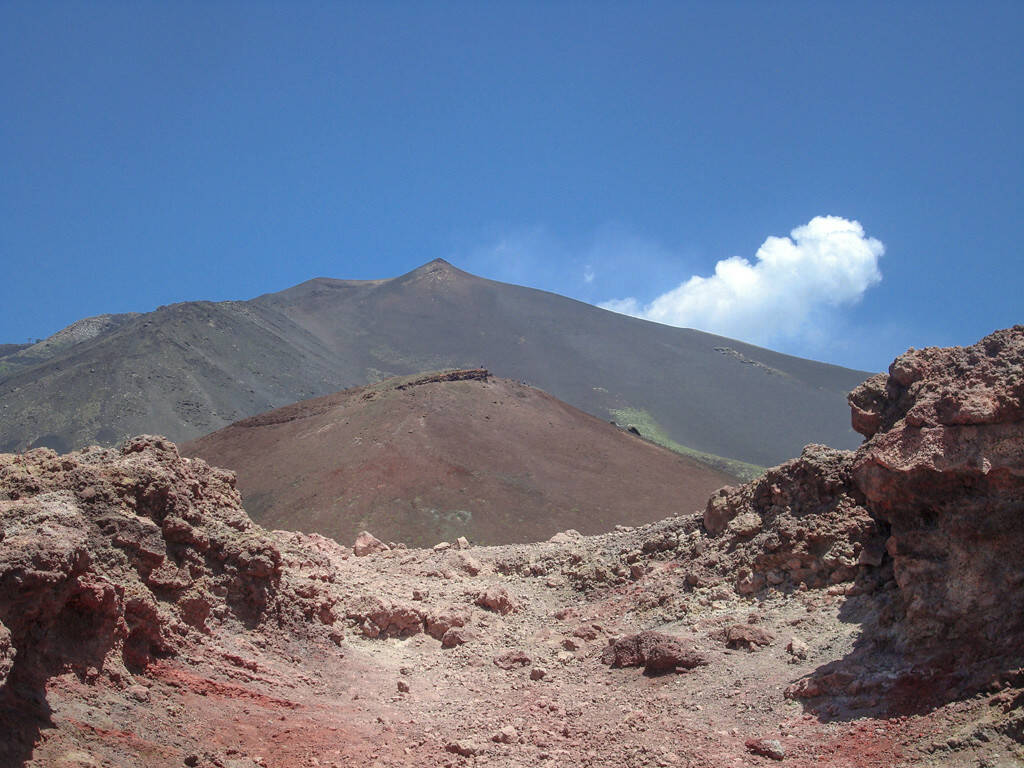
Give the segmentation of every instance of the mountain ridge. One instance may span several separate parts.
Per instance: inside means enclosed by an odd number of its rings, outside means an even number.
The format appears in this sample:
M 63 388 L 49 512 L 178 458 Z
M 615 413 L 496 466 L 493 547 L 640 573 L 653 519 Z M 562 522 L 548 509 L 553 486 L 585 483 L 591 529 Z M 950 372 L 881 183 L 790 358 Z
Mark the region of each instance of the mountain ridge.
M 631 408 L 646 411 L 672 440 L 696 450 L 767 466 L 794 455 L 809 441 L 851 448 L 858 438 L 849 426 L 844 397 L 868 374 L 786 355 L 693 330 L 675 328 L 617 314 L 552 293 L 476 277 L 442 260 L 435 260 L 390 279 L 354 281 L 320 277 L 245 301 L 176 303 L 140 314 L 34 364 L 0 375 L 0 449 L 11 451 L 42 445 L 61 451 L 92 443 L 111 444 L 133 433 L 156 432 L 182 442 L 245 417 L 301 400 L 397 375 L 440 369 L 485 366 L 497 375 L 526 381 L 600 418 L 611 418 L 611 411 Z

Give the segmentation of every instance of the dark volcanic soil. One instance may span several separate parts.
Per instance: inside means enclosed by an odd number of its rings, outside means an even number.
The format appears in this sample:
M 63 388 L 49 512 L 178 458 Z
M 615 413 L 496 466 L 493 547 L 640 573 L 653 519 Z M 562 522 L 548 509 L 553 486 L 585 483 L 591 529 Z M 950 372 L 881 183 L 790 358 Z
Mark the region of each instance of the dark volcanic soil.
M 590 534 L 609 530 L 617 524 L 635 525 L 702 508 L 710 492 L 736 479 L 641 439 L 519 382 L 489 377 L 484 370 L 406 377 L 295 404 L 246 420 L 182 446 L 183 453 L 235 471 L 247 512 L 263 526 L 320 533 L 350 544 L 360 530 L 370 530 L 380 538 L 422 547 L 463 536 L 479 544 L 539 541 L 567 528 Z
M 630 318 L 546 292 L 478 278 L 437 260 L 398 278 L 374 281 L 319 279 L 247 301 L 180 303 L 137 316 L 108 316 L 80 321 L 42 343 L 0 358 L 0 452 L 46 446 L 60 452 L 96 443 L 108 446 L 137 433 L 159 433 L 179 442 L 192 439 L 242 419 L 286 404 L 399 375 L 450 368 L 486 367 L 497 375 L 522 380 L 606 421 L 612 409 L 642 409 L 675 441 L 692 449 L 766 466 L 796 455 L 806 442 L 819 442 L 842 448 L 854 447 L 859 439 L 850 428 L 844 397 L 867 374 L 779 354 L 717 336 Z

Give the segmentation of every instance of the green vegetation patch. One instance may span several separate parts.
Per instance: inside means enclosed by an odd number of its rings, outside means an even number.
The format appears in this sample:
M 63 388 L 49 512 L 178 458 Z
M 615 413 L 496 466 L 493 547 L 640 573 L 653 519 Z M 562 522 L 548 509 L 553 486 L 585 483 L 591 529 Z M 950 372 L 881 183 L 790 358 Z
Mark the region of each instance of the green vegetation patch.
M 675 452 L 705 464 L 715 469 L 735 476 L 746 482 L 757 478 L 765 472 L 765 467 L 696 450 L 675 442 L 653 418 L 646 410 L 635 408 L 609 409 L 610 413 L 618 424 L 626 427 L 633 426 L 646 438 Z

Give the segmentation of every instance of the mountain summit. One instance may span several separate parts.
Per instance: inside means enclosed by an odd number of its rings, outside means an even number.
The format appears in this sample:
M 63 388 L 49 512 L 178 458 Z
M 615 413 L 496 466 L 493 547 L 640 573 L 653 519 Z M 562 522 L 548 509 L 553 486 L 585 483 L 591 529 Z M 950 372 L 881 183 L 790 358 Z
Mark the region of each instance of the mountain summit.
M 235 421 L 297 401 L 397 376 L 426 371 L 484 366 L 497 376 L 522 380 L 600 418 L 634 425 L 645 435 L 707 453 L 767 466 L 796 454 L 807 441 L 852 448 L 858 441 L 850 426 L 844 395 L 867 374 L 779 354 L 725 338 L 623 316 L 548 292 L 482 279 L 439 259 L 392 279 L 357 281 L 319 278 L 247 301 L 186 302 L 100 324 L 72 344 L 36 345 L 28 357 L 17 346 L 0 353 L 0 451 L 46 446 L 62 451 L 92 443 L 111 444 L 129 435 L 153 431 L 181 441 L 205 434 Z

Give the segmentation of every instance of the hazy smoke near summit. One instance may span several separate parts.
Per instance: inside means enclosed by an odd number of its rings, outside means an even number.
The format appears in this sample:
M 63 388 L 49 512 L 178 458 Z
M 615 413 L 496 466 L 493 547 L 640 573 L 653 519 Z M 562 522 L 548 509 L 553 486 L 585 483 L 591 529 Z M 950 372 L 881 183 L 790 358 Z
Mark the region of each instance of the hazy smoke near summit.
M 877 262 L 885 251 L 883 243 L 866 235 L 860 223 L 835 216 L 817 216 L 805 225 L 793 229 L 789 237 L 768 237 L 757 251 L 754 262 L 738 256 L 719 261 L 711 277 L 695 276 L 644 305 L 632 297 L 608 301 L 598 305 L 606 309 L 674 326 L 687 327 L 761 344 L 777 339 L 814 335 L 815 327 L 823 312 L 857 303 L 868 288 L 882 281 Z

